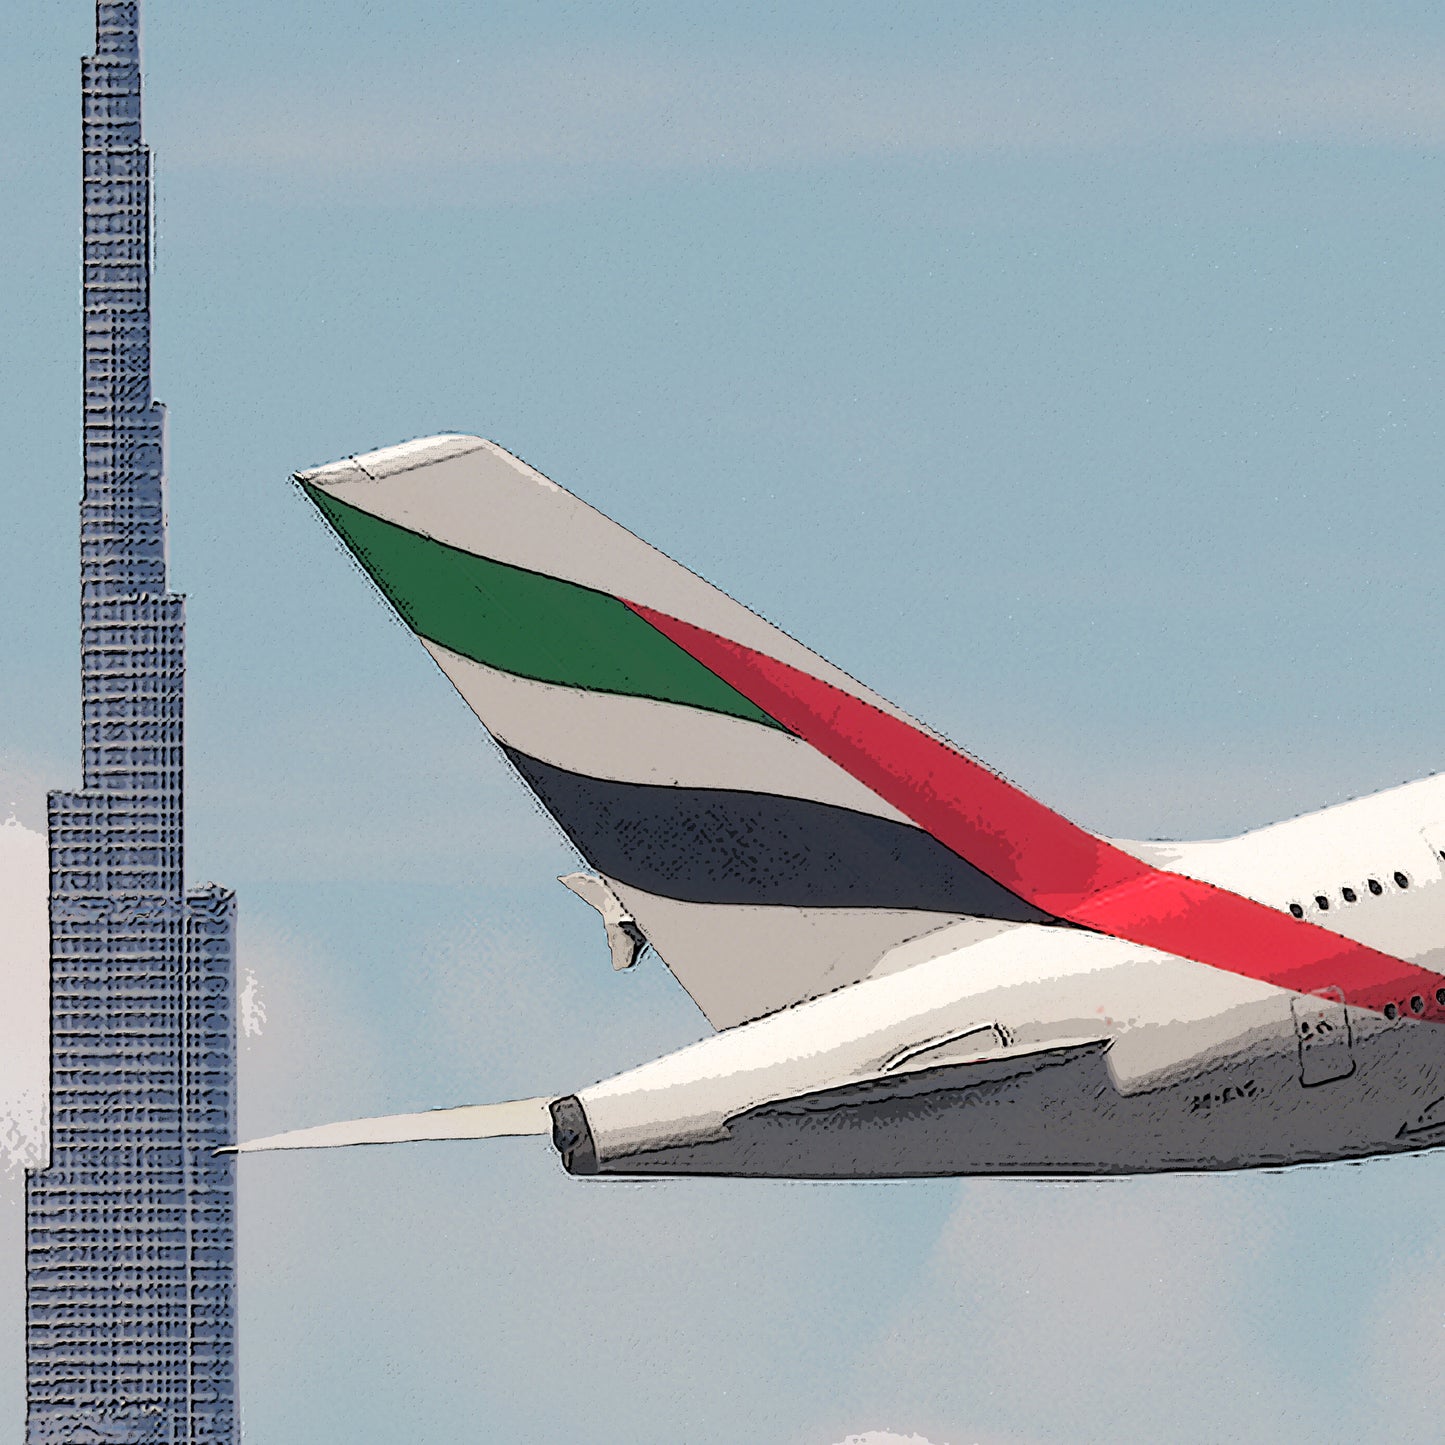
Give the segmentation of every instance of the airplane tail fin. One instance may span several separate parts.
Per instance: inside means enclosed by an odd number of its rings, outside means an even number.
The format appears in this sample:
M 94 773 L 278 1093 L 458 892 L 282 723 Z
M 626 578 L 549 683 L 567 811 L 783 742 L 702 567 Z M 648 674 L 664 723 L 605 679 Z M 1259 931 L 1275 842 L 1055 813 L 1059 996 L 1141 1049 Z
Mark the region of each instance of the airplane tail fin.
M 920 732 L 899 710 L 746 608 L 493 443 L 467 436 L 431 437 L 296 474 L 306 494 L 427 649 L 621 906 L 718 1028 L 728 1026 L 859 979 L 894 945 L 966 916 L 1005 923 L 1050 921 L 1050 913 L 938 838 L 876 784 L 827 753 L 738 659 L 759 660 L 818 691 Z
M 1070 822 L 499 447 L 472 437 L 442 435 L 300 473 L 299 482 L 504 749 L 507 756 L 600 876 L 601 889 L 577 888 L 607 922 L 615 964 L 629 967 L 646 939 L 719 1028 L 752 1019 L 1015 923 L 1067 923 L 1305 993 L 1328 985 L 1360 1008 L 1398 1008 L 1401 997 L 1434 998 L 1439 976 L 1254 900 L 1163 868 Z

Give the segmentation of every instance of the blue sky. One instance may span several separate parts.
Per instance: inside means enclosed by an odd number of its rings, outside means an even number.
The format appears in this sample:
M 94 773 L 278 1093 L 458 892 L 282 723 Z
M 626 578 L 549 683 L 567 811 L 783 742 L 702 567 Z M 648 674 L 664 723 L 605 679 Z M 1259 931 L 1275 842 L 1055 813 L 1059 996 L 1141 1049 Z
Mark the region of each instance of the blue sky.
M 443 681 L 285 483 L 292 469 L 437 430 L 477 431 L 501 442 L 1092 828 L 1127 836 L 1215 836 L 1427 774 L 1445 760 L 1441 598 L 1445 21 L 1433 5 L 1069 7 L 341 4 L 267 0 L 229 9 L 147 0 L 147 127 L 158 169 L 155 390 L 171 407 L 172 576 L 190 600 L 188 869 L 240 889 L 244 955 L 268 1008 L 243 1064 L 246 1133 L 354 1114 L 571 1088 L 698 1036 L 703 1021 L 657 965 L 615 979 L 595 919 L 551 879 L 575 865 Z M 1120 1439 L 1431 1439 L 1445 1356 L 1445 1256 L 1430 1227 L 1445 1175 L 1434 1157 L 1287 1175 L 1064 1187 L 984 1182 L 817 1188 L 699 1181 L 598 1187 L 565 1178 L 546 1149 L 507 1144 L 248 1161 L 243 1178 L 243 1384 L 248 1442 L 470 1438 L 821 1445 L 883 1427 L 942 1443 Z M 78 470 L 77 79 L 92 20 L 81 0 L 13 0 L 0 17 L 1 422 L 8 547 L 0 578 L 0 803 L 36 826 L 44 788 L 77 781 L 75 538 Z M 15 1299 L 16 1208 L 0 1204 L 0 1287 Z M 19 1408 L 18 1358 L 0 1357 L 0 1407 Z

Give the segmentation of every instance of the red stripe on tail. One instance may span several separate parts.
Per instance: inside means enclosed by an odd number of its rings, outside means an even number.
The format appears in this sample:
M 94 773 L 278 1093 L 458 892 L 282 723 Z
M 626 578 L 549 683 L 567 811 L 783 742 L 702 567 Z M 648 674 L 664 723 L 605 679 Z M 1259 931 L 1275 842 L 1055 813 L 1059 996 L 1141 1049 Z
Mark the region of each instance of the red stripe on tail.
M 1079 827 L 941 740 L 827 682 L 740 644 L 637 603 L 626 605 L 784 726 L 824 754 L 951 849 L 1042 911 L 1092 930 L 1301 993 L 1339 987 L 1350 1004 L 1378 1011 L 1392 1003 L 1408 1014 L 1410 998 L 1421 997 L 1424 1016 L 1445 1022 L 1445 1006 L 1436 998 L 1445 978 L 1224 889 L 1149 865 Z

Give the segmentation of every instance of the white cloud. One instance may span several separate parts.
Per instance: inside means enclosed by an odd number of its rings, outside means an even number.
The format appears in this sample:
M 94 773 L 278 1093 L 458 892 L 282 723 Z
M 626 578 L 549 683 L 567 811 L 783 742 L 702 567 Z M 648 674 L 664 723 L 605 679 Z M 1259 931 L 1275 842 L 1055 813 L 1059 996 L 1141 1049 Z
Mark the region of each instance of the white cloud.
M 0 747 L 0 818 L 12 818 L 33 831 L 43 832 L 47 825 L 47 790 L 55 784 L 58 769 L 48 760 L 37 760 Z
M 45 1162 L 48 1115 L 48 878 L 46 838 L 12 819 L 0 824 L 0 1436 L 23 1429 L 23 1388 L 16 1372 L 23 1357 L 23 1172 Z
M 1065 43 L 984 44 L 964 54 L 912 61 L 596 48 L 577 54 L 540 51 L 398 63 L 358 85 L 354 74 L 309 70 L 304 82 L 286 80 L 258 99 L 252 83 L 232 94 L 209 83 L 152 123 L 173 167 L 251 176 L 265 184 L 374 193 L 379 189 L 477 203 L 488 191 L 605 185 L 625 174 L 729 170 L 753 171 L 882 156 L 897 158 L 1094 151 L 1116 148 L 1240 141 L 1382 143 L 1436 148 L 1445 145 L 1445 49 L 1403 48 L 1386 33 L 1232 44 L 1154 37 L 1081 38 Z
M 240 1138 L 255 1137 L 293 1127 L 379 1112 L 385 1107 L 383 1090 L 387 1068 L 387 1032 L 384 1021 L 367 1019 L 357 1005 L 355 981 L 324 944 L 249 911 L 243 898 L 238 913 L 237 952 L 243 978 L 265 978 L 265 1029 L 244 1033 L 239 1064 Z
M 863 1434 L 851 1435 L 837 1445 L 937 1445 L 916 1434 L 902 1435 L 887 1431 L 870 1431 Z
M 0 1188 L 17 1193 L 23 1170 L 44 1163 L 48 1114 L 48 869 L 45 837 L 11 819 L 0 825 Z
M 241 979 L 237 1003 L 239 1030 L 243 1039 L 258 1036 L 264 1031 L 267 1016 L 267 1011 L 259 978 L 252 967 L 246 966 L 241 969 Z
M 906 1434 L 888 1429 L 878 1429 L 850 1435 L 836 1445 L 1027 1445 L 1023 1437 L 1014 1435 L 1005 1436 L 992 1432 L 983 1434 L 970 1430 L 951 1430 L 947 1439 L 913 1433 Z
M 1050 1441 L 1099 1438 L 1100 1421 L 1111 1421 L 1112 1438 L 1185 1440 L 1327 1438 L 1329 1424 L 1289 1373 L 1249 1334 L 1242 1311 L 1275 1228 L 1272 1194 L 1292 1188 L 1288 1178 L 1246 1177 L 1140 1179 L 1044 1187 L 1005 1180 L 966 1184 L 913 1295 L 881 1333 L 871 1357 L 855 1367 L 862 1395 L 876 1413 L 978 1421 L 986 1428 Z

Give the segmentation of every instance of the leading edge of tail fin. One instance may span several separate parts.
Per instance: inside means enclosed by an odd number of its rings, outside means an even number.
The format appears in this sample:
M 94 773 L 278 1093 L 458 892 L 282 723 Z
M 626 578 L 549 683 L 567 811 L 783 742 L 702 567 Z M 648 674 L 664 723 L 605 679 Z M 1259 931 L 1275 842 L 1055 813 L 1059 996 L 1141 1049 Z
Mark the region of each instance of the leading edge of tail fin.
M 938 837 L 870 780 L 862 780 L 756 695 L 754 683 L 697 654 L 694 637 L 718 638 L 863 704 L 868 713 L 923 733 L 907 715 L 728 596 L 491 442 L 450 434 L 366 454 L 297 475 L 296 480 L 501 746 L 505 754 L 716 1027 L 725 1027 L 860 979 L 895 945 L 966 916 L 1006 922 L 1053 922 L 1050 912 Z

